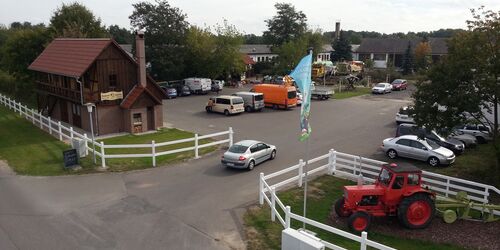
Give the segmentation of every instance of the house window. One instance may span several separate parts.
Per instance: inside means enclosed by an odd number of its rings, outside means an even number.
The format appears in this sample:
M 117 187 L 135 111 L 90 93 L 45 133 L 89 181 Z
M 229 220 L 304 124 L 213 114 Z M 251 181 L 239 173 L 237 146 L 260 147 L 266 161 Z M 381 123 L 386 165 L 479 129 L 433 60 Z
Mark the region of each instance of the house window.
M 140 113 L 134 113 L 133 116 L 133 124 L 136 125 L 141 125 L 142 123 L 142 114 Z
M 81 106 L 78 104 L 73 103 L 72 106 L 72 114 L 78 116 L 82 115 L 81 114 Z
M 385 61 L 386 59 L 386 54 L 374 54 L 373 60 L 376 61 Z
M 114 88 L 117 86 L 117 76 L 116 74 L 112 74 L 110 75 L 109 76 L 109 87 Z

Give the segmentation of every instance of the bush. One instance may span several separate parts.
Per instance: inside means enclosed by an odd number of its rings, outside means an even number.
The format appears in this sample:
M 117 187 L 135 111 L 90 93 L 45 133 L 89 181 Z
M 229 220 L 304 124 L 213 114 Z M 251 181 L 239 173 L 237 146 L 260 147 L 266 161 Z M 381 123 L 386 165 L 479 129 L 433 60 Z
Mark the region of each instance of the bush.
M 394 69 L 393 68 L 389 68 L 384 70 L 379 69 L 368 72 L 367 75 L 371 77 L 372 84 L 373 83 L 384 82 L 387 80 L 387 76 L 389 77 L 388 82 L 392 82 L 395 79 L 402 78 L 402 74 Z
M 5 93 L 3 94 L 11 95 L 11 96 L 15 94 L 15 79 L 13 76 L 6 72 L 0 69 L 0 92 Z

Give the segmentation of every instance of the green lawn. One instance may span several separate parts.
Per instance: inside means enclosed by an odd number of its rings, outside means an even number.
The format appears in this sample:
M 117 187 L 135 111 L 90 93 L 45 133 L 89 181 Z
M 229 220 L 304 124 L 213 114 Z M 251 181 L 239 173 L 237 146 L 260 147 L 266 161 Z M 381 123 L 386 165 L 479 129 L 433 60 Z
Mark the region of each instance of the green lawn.
M 79 171 L 64 170 L 63 166 L 63 161 L 62 152 L 70 148 L 69 146 L 59 141 L 54 137 L 34 126 L 28 121 L 0 105 L 0 158 L 7 161 L 16 173 L 23 175 L 45 176 L 90 173 L 97 171 L 92 163 L 91 154 L 81 161 L 82 169 Z M 175 140 L 194 136 L 192 133 L 175 129 L 165 129 L 155 133 L 138 136 L 133 135 L 117 137 L 103 140 L 105 144 L 126 143 L 149 143 L 154 139 L 157 143 L 171 140 Z M 150 168 L 152 165 L 150 158 L 130 158 L 126 159 L 107 159 L 108 171 L 123 171 L 137 169 Z M 195 152 L 185 152 L 181 153 L 163 156 L 157 158 L 157 166 L 163 165 L 192 157 Z M 108 149 L 106 153 L 122 153 L 133 152 L 138 153 L 149 152 L 151 149 Z M 159 148 L 157 151 L 161 150 L 178 148 L 193 145 L 195 144 L 191 142 Z M 208 147 L 200 150 L 200 155 L 213 151 L 218 147 Z M 97 156 L 97 162 L 100 166 L 100 158 Z M 200 144 L 210 141 L 207 139 L 202 141 Z
M 248 249 L 280 249 L 280 243 L 282 226 L 277 220 L 273 223 L 270 219 L 270 209 L 267 205 L 262 208 L 253 207 L 248 210 L 244 217 L 246 227 L 248 242 Z M 310 183 L 308 197 L 308 206 L 307 217 L 322 223 L 328 224 L 328 217 L 331 211 L 331 207 L 336 199 L 342 196 L 342 187 L 345 185 L 352 185 L 353 183 L 346 180 L 340 179 L 330 176 L 322 176 Z M 439 249 L 441 250 L 464 249 L 457 246 L 446 245 L 416 240 L 400 238 L 393 236 L 370 232 L 367 238 L 398 249 L 413 250 L 424 250 Z M 303 200 L 303 189 L 297 188 L 279 193 L 280 200 L 286 205 L 290 205 L 292 213 L 302 214 Z M 308 226 L 307 229 L 318 233 L 318 237 L 348 249 L 359 249 L 359 244 L 356 242 L 319 229 Z M 301 227 L 303 224 L 292 219 L 291 226 L 296 229 Z M 347 230 L 344 225 L 332 225 L 343 230 Z
M 335 93 L 332 98 L 337 99 L 344 99 L 357 96 L 363 95 L 371 93 L 371 88 L 365 87 L 356 87 L 356 89 L 354 90 L 344 91 L 339 92 L 337 88 L 335 91 Z

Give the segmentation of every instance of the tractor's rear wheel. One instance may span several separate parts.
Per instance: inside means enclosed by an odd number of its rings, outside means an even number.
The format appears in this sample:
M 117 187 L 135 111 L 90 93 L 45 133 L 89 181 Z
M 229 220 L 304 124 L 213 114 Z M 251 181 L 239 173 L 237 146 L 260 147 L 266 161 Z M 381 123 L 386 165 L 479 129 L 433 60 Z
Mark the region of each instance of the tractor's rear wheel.
M 358 211 L 351 215 L 348 220 L 348 225 L 350 229 L 351 230 L 357 233 L 360 233 L 364 231 L 367 231 L 370 225 L 371 221 L 371 216 L 367 213 L 363 211 Z
M 346 210 L 344 206 L 345 202 L 345 200 L 343 197 L 339 199 L 335 202 L 335 210 L 336 214 L 340 217 L 347 217 L 351 215 L 353 213 L 349 210 Z
M 434 203 L 428 194 L 420 193 L 408 197 L 403 200 L 399 206 L 398 211 L 398 218 L 401 224 L 408 228 L 413 229 L 417 229 L 426 228 L 431 222 L 434 217 L 435 213 L 435 205 Z

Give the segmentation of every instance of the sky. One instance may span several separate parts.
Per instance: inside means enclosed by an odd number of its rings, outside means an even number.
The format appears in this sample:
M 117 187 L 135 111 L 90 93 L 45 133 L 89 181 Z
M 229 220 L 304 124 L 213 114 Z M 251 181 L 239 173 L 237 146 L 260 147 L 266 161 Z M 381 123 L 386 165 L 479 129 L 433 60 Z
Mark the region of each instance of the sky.
M 383 33 L 430 31 L 442 28 L 466 28 L 465 21 L 471 18 L 470 9 L 483 5 L 490 10 L 500 10 L 500 0 L 369 0 L 344 1 L 332 0 L 284 0 L 278 2 L 285 2 L 293 4 L 296 8 L 307 15 L 309 28 L 332 31 L 336 21 L 340 21 L 342 30 L 369 31 L 375 31 Z M 225 19 L 242 33 L 260 35 L 267 29 L 265 21 L 276 14 L 274 5 L 277 1 L 261 0 L 169 0 L 170 5 L 180 8 L 187 16 L 188 22 L 200 26 L 212 26 L 221 22 Z M 15 21 L 28 21 L 34 23 L 48 23 L 53 12 L 64 3 L 70 3 L 76 0 L 0 0 L 0 24 L 7 25 Z M 133 10 L 132 4 L 140 0 L 78 0 L 93 12 L 106 26 L 117 24 L 123 27 L 130 28 L 129 16 Z M 154 0 L 142 0 L 145 1 L 154 2 Z

